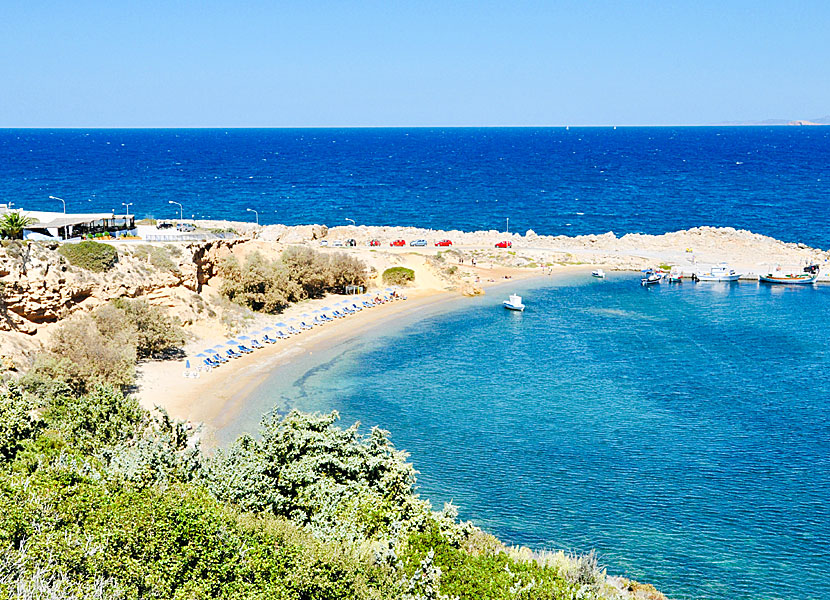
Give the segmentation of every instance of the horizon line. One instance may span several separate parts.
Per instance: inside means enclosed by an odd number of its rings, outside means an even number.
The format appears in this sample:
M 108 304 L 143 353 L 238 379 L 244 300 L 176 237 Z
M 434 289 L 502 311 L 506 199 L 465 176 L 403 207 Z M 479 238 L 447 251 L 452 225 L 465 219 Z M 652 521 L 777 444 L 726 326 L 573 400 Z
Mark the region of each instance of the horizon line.
M 746 122 L 738 123 L 727 122 L 721 123 L 691 124 L 572 124 L 550 125 L 236 125 L 232 126 L 214 125 L 165 125 L 161 126 L 149 125 L 130 126 L 126 125 L 111 125 L 79 126 L 71 125 L 49 126 L 14 126 L 0 125 L 0 130 L 117 130 L 140 129 L 154 130 L 243 129 L 509 129 L 554 129 L 577 128 L 658 128 L 681 127 L 815 127 L 830 126 L 830 124 L 821 123 L 801 124 L 799 118 L 789 122 L 779 123 Z

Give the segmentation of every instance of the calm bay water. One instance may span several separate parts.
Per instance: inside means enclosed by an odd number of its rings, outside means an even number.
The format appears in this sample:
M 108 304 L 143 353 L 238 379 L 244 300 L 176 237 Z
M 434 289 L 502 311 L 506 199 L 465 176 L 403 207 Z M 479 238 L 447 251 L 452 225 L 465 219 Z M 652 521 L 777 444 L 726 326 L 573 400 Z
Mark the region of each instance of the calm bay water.
M 121 202 L 133 202 L 131 210 L 142 217 L 173 218 L 179 209 L 168 200 L 182 202 L 186 216 L 253 220 L 246 208 L 258 209 L 261 222 L 345 224 L 348 217 L 361 224 L 406 225 L 465 230 L 502 229 L 508 216 L 512 231 L 532 229 L 541 234 L 633 233 L 658 233 L 701 225 L 732 226 L 825 248 L 830 247 L 826 216 L 830 193 L 830 127 L 689 127 L 685 128 L 351 129 L 134 130 L 0 130 L 0 200 L 32 209 L 61 210 L 60 202 L 48 199 L 49 194 L 67 199 L 68 211 L 123 210 Z
M 528 310 L 520 315 L 499 308 L 500 294 L 473 300 L 395 331 L 362 339 L 322 357 L 278 373 L 252 398 L 249 413 L 223 432 L 228 438 L 248 427 L 269 407 L 340 411 L 344 425 L 357 420 L 391 430 L 395 444 L 411 452 L 423 494 L 437 506 L 452 499 L 463 515 L 509 542 L 540 548 L 598 549 L 609 571 L 652 582 L 673 598 L 830 598 L 830 417 L 828 413 L 830 333 L 824 325 L 830 305 L 830 287 L 796 289 L 745 284 L 687 284 L 642 289 L 635 277 L 618 275 L 597 282 L 585 276 L 525 292 Z

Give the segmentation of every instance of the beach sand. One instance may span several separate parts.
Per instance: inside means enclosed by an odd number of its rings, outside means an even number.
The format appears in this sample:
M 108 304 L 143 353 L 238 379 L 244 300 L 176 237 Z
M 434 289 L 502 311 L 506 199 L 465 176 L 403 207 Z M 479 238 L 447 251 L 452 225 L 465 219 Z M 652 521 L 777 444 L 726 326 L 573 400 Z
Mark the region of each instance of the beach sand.
M 137 369 L 137 395 L 142 406 L 151 409 L 157 406 L 166 410 L 172 417 L 205 426 L 207 434 L 224 426 L 246 409 L 246 400 L 268 377 L 274 369 L 314 352 L 325 350 L 374 328 L 408 317 L 444 302 L 463 299 L 461 294 L 431 287 L 404 290 L 408 299 L 392 301 L 308 330 L 231 361 L 208 372 L 202 372 L 198 378 L 184 377 L 185 361 L 145 361 Z M 507 295 L 511 282 L 546 277 L 548 271 L 481 268 L 481 286 L 496 292 L 502 287 Z M 200 358 L 191 358 L 202 349 L 221 343 L 228 338 L 216 330 L 197 329 L 200 336 L 188 344 L 186 350 L 194 368 L 202 363 Z M 344 298 L 340 295 L 296 304 L 282 314 L 269 317 L 273 324 L 329 305 Z M 553 268 L 553 274 L 573 273 L 587 269 L 573 266 Z

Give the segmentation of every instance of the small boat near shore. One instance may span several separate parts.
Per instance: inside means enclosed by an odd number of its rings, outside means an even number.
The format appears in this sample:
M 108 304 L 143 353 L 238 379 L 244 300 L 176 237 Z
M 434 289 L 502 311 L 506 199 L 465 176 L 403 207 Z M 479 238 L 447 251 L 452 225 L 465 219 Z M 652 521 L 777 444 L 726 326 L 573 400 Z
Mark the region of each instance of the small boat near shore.
M 694 273 L 693 281 L 708 282 L 731 282 L 738 281 L 743 274 L 737 272 L 726 263 L 720 263 L 719 265 L 711 267 L 708 271 Z
M 503 307 L 510 310 L 522 312 L 525 308 L 525 306 L 522 302 L 522 297 L 515 294 L 511 294 L 508 300 L 503 301 Z
M 660 283 L 663 277 L 662 273 L 657 272 L 650 270 L 643 270 L 643 276 L 641 279 L 641 286 L 647 286 Z
M 802 273 L 785 272 L 778 269 L 765 275 L 760 275 L 759 280 L 765 283 L 791 285 L 802 285 L 815 283 L 819 275 L 819 265 L 811 265 L 804 268 Z
M 597 269 L 593 271 L 592 271 L 591 275 L 596 278 L 603 278 L 607 277 L 603 269 Z

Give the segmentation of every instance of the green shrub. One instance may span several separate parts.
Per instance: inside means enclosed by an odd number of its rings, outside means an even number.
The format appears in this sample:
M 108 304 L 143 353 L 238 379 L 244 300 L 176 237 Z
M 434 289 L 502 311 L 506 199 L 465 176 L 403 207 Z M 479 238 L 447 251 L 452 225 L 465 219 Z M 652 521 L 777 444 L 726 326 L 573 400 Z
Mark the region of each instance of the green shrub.
M 170 255 L 170 251 L 165 247 L 146 245 L 139 245 L 134 250 L 134 256 L 142 260 L 144 260 L 157 269 L 167 271 L 178 272 L 178 265 L 172 259 Z
M 249 254 L 243 265 L 233 256 L 227 258 L 220 264 L 219 273 L 223 280 L 220 289 L 221 294 L 236 303 L 256 311 L 271 313 L 281 312 L 291 303 L 310 298 L 316 298 L 332 292 L 344 292 L 347 285 L 366 286 L 366 264 L 353 257 L 343 254 L 325 255 L 306 247 L 291 247 L 286 249 L 279 261 L 268 260 L 257 252 Z
M 58 251 L 68 260 L 71 265 L 95 272 L 102 272 L 111 269 L 118 261 L 118 253 L 116 249 L 110 245 L 91 241 L 84 241 L 77 243 L 66 243 L 61 245 Z
M 413 282 L 415 278 L 414 270 L 403 267 L 392 267 L 385 270 L 382 275 L 383 282 L 388 285 L 407 285 L 408 283 Z
M 161 357 L 176 353 L 184 343 L 184 332 L 181 327 L 170 318 L 162 308 L 151 305 L 144 299 L 135 299 L 121 298 L 113 300 L 111 304 L 125 316 L 127 321 L 136 331 L 136 351 L 139 358 Z

